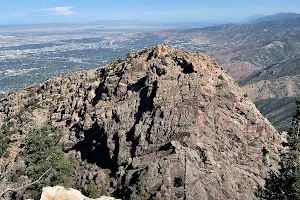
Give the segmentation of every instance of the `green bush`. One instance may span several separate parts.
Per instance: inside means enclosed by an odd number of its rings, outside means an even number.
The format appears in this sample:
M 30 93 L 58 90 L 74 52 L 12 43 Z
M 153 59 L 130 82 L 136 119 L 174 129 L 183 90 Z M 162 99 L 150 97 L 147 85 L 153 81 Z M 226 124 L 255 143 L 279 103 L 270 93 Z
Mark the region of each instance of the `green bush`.
M 0 135 L 0 157 L 8 158 L 7 157 L 9 156 L 9 152 L 8 149 L 10 146 L 10 142 L 11 135 L 17 131 L 19 131 L 15 129 L 11 131 L 10 132 L 10 127 L 9 122 L 4 122 L 1 128 Z
M 99 198 L 99 197 L 104 195 L 105 196 L 109 196 L 109 194 L 106 187 L 104 186 L 100 186 L 96 185 L 94 181 L 91 181 L 87 186 L 86 192 L 85 190 L 84 193 L 87 197 L 92 198 Z
M 10 141 L 10 135 L 6 133 L 1 133 L 0 136 L 0 157 L 3 158 L 1 157 L 7 158 L 9 154 L 8 150 Z
M 150 193 L 147 189 L 147 178 L 146 180 L 147 174 L 147 169 L 142 169 L 141 171 L 137 171 L 133 176 L 133 179 L 136 181 L 131 185 L 126 187 L 124 192 L 123 196 L 127 198 L 124 199 L 137 200 L 150 199 Z
M 27 104 L 24 105 L 25 110 L 26 109 L 30 109 L 29 108 L 32 110 L 37 109 L 35 108 L 40 108 L 40 105 L 39 105 L 37 100 L 33 99 L 30 99 Z
M 265 165 L 269 164 L 267 163 L 268 161 L 267 162 L 267 157 L 269 153 L 267 149 L 264 147 L 262 149 L 262 161 L 264 165 Z
M 296 102 L 297 107 L 292 120 L 291 125 L 288 131 L 287 136 L 287 143 L 283 144 L 288 147 L 286 151 L 280 155 L 281 159 L 280 163 L 280 168 L 278 172 L 276 171 L 270 170 L 269 175 L 265 180 L 265 184 L 264 187 L 260 187 L 256 192 L 256 196 L 260 199 L 275 200 L 300 200 L 300 167 L 299 163 L 300 155 L 300 98 Z
M 224 80 L 224 77 L 221 75 L 220 75 L 217 77 L 221 80 Z
M 122 61 L 119 57 L 118 59 L 114 59 L 112 62 L 112 63 L 117 64 L 122 62 Z
M 72 168 L 71 163 L 69 159 L 65 157 L 64 153 L 58 146 L 59 137 L 57 137 L 57 133 L 53 133 L 54 129 L 51 124 L 52 123 L 47 122 L 40 128 L 32 128 L 28 135 L 24 152 L 23 154 L 26 165 L 25 174 L 32 179 L 32 181 L 36 180 L 51 167 L 48 178 L 44 179 L 40 183 L 29 188 L 29 189 L 34 197 L 37 194 L 43 186 L 65 185 L 69 182 L 69 178 L 72 172 Z

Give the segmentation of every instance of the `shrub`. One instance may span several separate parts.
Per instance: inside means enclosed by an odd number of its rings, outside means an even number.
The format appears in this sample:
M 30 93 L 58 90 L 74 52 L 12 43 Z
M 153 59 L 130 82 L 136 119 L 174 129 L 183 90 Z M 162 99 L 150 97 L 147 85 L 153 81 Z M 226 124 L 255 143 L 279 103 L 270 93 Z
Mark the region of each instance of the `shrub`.
M 29 109 L 33 110 L 40 107 L 37 100 L 33 99 L 30 99 L 26 105 L 23 106 L 27 109 L 31 108 Z
M 44 179 L 40 184 L 30 187 L 31 195 L 35 196 L 40 190 L 43 186 L 48 185 L 52 186 L 60 184 L 61 185 L 65 185 L 69 182 L 69 178 L 72 172 L 72 168 L 70 160 L 65 157 L 64 153 L 58 146 L 59 137 L 55 134 L 53 134 L 54 129 L 51 124 L 52 123 L 47 122 L 40 128 L 32 128 L 28 135 L 24 152 L 23 154 L 25 162 L 27 166 L 25 172 L 25 174 L 33 180 L 37 180 L 40 176 L 50 168 L 52 169 L 48 178 Z
M 264 165 L 265 165 L 269 164 L 267 163 L 268 161 L 267 162 L 267 157 L 269 153 L 267 149 L 264 147 L 262 149 L 262 161 Z
M 112 62 L 115 64 L 121 63 L 122 61 L 119 57 L 118 59 L 114 59 Z
M 224 80 L 224 77 L 221 75 L 220 75 L 217 77 L 221 80 Z
M 300 198 L 300 167 L 299 163 L 300 155 L 300 98 L 296 102 L 297 107 L 292 120 L 291 126 L 288 131 L 287 143 L 283 144 L 288 147 L 286 152 L 283 153 L 279 156 L 281 157 L 280 168 L 278 172 L 276 171 L 270 170 L 269 175 L 265 180 L 265 184 L 263 188 L 261 187 L 257 190 L 256 195 L 259 199 L 276 200 L 288 199 L 299 200 Z
M 150 197 L 150 193 L 147 189 L 147 178 L 146 180 L 147 174 L 147 169 L 143 169 L 140 171 L 138 171 L 133 174 L 132 180 L 134 180 L 132 184 L 131 185 L 126 187 L 124 192 L 123 196 L 131 200 L 138 200 L 149 199 Z
M 10 146 L 10 144 L 11 140 L 10 139 L 12 134 L 18 130 L 14 129 L 13 131 L 10 131 L 10 127 L 9 123 L 4 122 L 1 128 L 0 137 L 0 157 L 8 158 L 7 157 L 9 156 L 9 152 L 8 149 Z
M 108 196 L 109 194 L 106 187 L 104 186 L 97 186 L 94 181 L 91 181 L 87 186 L 87 188 L 85 192 L 83 193 L 90 198 L 98 198 L 103 195 Z
M 173 182 L 174 186 L 175 187 L 180 187 L 184 186 L 184 182 L 182 178 L 180 177 L 176 177 L 174 180 L 174 184 Z

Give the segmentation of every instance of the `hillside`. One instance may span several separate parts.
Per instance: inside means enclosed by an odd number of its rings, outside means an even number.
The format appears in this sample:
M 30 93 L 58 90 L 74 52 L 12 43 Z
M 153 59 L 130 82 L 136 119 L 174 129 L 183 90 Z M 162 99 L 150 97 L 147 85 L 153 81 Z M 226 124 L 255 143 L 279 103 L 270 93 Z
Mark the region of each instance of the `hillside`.
M 256 19 L 250 20 L 249 19 L 248 23 L 258 23 L 262 22 L 273 21 L 285 19 L 294 18 L 300 17 L 300 14 L 296 13 L 278 13 L 276 14 L 264 16 L 262 16 Z
M 71 174 L 63 182 L 63 186 L 77 188 L 86 195 L 93 195 L 100 191 L 118 198 L 129 199 L 253 199 L 253 193 L 258 184 L 262 184 L 268 165 L 276 165 L 280 143 L 279 136 L 275 129 L 260 113 L 231 77 L 206 55 L 194 52 L 178 50 L 165 44 L 128 54 L 126 58 L 97 69 L 75 73 L 50 79 L 43 83 L 4 95 L 0 99 L 0 116 L 2 128 L 0 133 L 1 145 L 8 141 L 7 149 L 1 148 L 7 158 L 0 157 L 2 163 L 24 160 L 25 170 L 18 170 L 18 176 L 11 180 L 18 182 L 20 177 L 32 180 L 39 173 L 43 173 L 55 162 L 53 169 L 60 170 L 62 176 L 66 167 Z M 42 139 L 57 145 L 52 154 L 49 147 L 43 150 L 42 146 L 48 144 Z M 56 161 L 53 156 L 61 155 L 61 150 L 64 154 Z M 50 183 L 55 184 L 60 177 L 55 177 Z M 268 153 L 264 155 L 262 149 L 267 149 Z M 30 194 L 31 188 L 25 194 Z M 36 153 L 36 148 L 40 148 Z
M 254 102 L 263 115 L 267 117 L 277 129 L 281 131 L 286 130 L 289 126 L 293 111 L 295 108 L 295 97 L 300 94 L 299 85 L 300 85 L 299 78 L 300 39 L 299 32 L 300 18 L 292 18 L 272 22 L 268 22 L 230 27 L 220 32 L 227 37 L 229 36 L 232 38 L 224 38 L 219 31 L 212 34 L 220 42 L 230 45 L 226 50 L 215 51 L 211 53 L 222 66 L 227 69 L 229 73 L 235 77 L 244 90 Z M 231 45 L 237 45 L 234 47 Z
M 214 43 L 217 49 L 211 52 L 212 55 L 238 79 L 249 75 L 257 70 L 266 68 L 270 66 L 296 58 L 299 56 L 300 48 L 299 50 L 300 39 L 299 30 L 300 18 L 295 18 L 291 19 L 288 19 L 276 21 L 253 24 L 238 25 L 234 25 L 223 27 L 212 31 L 204 29 L 203 34 L 210 39 L 211 43 Z M 239 70 L 231 64 L 236 62 L 245 62 L 252 66 L 252 71 L 246 71 L 246 74 L 243 70 Z
M 255 14 L 257 15 L 252 15 L 241 20 L 241 23 L 245 23 L 261 18 L 266 16 L 268 15 L 259 14 Z
M 289 125 L 291 118 L 295 108 L 295 102 L 296 98 L 300 93 L 300 67 L 299 69 L 300 61 L 300 57 L 292 60 L 282 63 L 271 66 L 265 69 L 259 71 L 248 77 L 244 79 L 240 80 L 240 84 L 243 88 L 249 95 L 252 100 L 256 102 L 256 104 L 263 114 L 280 130 L 286 130 Z
M 210 47 L 208 54 L 212 56 L 221 66 L 243 86 L 243 90 L 248 93 L 250 98 L 254 101 L 259 109 L 274 125 L 280 131 L 288 128 L 292 113 L 294 108 L 295 97 L 300 94 L 299 88 L 299 84 L 300 32 L 300 18 L 289 18 L 276 21 L 272 21 L 240 25 L 232 24 L 180 31 L 175 32 L 176 38 L 184 38 L 189 39 L 192 43 L 200 45 L 204 44 Z M 278 102 L 280 106 L 276 105 Z
M 206 52 L 210 55 L 237 80 L 250 75 L 256 71 L 270 66 L 276 64 L 297 58 L 299 55 L 300 37 L 299 32 L 300 28 L 300 18 L 290 18 L 276 21 L 272 21 L 257 23 L 237 25 L 239 24 L 228 24 L 217 26 L 212 26 L 203 28 L 172 31 L 164 31 L 159 33 L 158 35 L 166 38 L 165 40 L 171 44 L 177 45 L 174 41 L 185 41 L 185 43 L 191 43 L 196 46 L 208 46 Z

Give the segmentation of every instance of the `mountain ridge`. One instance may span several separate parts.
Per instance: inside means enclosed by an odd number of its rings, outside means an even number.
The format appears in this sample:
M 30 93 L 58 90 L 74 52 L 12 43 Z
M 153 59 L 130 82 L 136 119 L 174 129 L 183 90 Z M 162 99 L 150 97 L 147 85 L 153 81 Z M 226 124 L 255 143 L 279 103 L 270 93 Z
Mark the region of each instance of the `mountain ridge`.
M 279 13 L 270 15 L 266 15 L 253 20 L 248 21 L 247 23 L 256 23 L 272 21 L 283 20 L 281 19 L 295 18 L 300 17 L 300 14 L 296 13 L 289 13 L 281 12 L 283 13 Z
M 267 15 L 259 14 L 255 14 L 257 15 L 252 15 L 243 19 L 242 19 L 240 23 L 246 23 L 250 21 L 258 19 L 262 17 L 265 17 Z
M 279 135 L 275 129 L 259 112 L 251 101 L 242 91 L 232 78 L 207 56 L 196 52 L 179 50 L 167 45 L 159 45 L 152 48 L 129 53 L 126 58 L 97 69 L 70 74 L 50 79 L 43 84 L 34 86 L 5 95 L 0 98 L 0 125 L 10 126 L 14 139 L 9 144 L 8 160 L 22 159 L 22 152 L 26 146 L 26 137 L 31 129 L 31 125 L 40 126 L 50 120 L 55 128 L 62 131 L 58 143 L 67 156 L 73 159 L 74 174 L 70 177 L 69 186 L 81 190 L 92 184 L 118 198 L 127 199 L 139 198 L 144 199 L 160 198 L 165 199 L 253 199 L 255 188 L 262 183 L 269 165 L 275 167 L 278 160 L 278 152 L 281 148 Z M 264 147 L 269 151 L 268 155 L 261 154 Z M 8 133 L 0 130 L 0 135 Z M 57 134 L 54 130 L 50 135 Z
M 300 94 L 299 87 L 299 67 L 300 37 L 299 33 L 300 17 L 296 18 L 290 18 L 273 21 L 263 22 L 251 24 L 241 24 L 243 25 L 231 24 L 188 31 L 184 34 L 187 34 L 196 41 L 204 38 L 208 45 L 212 46 L 209 54 L 225 69 L 234 77 L 248 94 L 260 110 L 272 123 L 280 131 L 284 131 L 289 128 L 295 106 L 296 96 Z M 275 106 L 277 104 L 282 106 Z
M 239 81 L 240 86 L 247 92 L 252 100 L 257 103 L 258 107 L 261 108 L 262 113 L 277 127 L 279 131 L 285 130 L 289 127 L 295 107 L 296 98 L 300 93 L 300 86 L 299 82 L 300 74 L 299 66 L 300 62 L 300 58 L 299 57 L 280 63 L 258 71 L 247 77 Z

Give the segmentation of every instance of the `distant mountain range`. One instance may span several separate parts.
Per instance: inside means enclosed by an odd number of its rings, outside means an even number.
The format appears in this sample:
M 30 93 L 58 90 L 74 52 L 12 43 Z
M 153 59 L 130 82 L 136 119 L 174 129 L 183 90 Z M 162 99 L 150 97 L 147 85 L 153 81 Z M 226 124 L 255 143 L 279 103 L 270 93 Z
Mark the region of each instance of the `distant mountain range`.
M 246 23 L 251 21 L 256 20 L 260 18 L 266 17 L 266 15 L 260 14 L 256 14 L 258 15 L 253 15 L 243 19 L 244 20 L 241 20 L 242 23 Z
M 256 104 L 262 113 L 280 130 L 284 130 L 289 123 L 291 115 L 294 111 L 295 107 L 295 97 L 300 94 L 300 56 L 294 59 L 289 59 L 288 61 L 277 64 L 258 71 L 240 81 L 240 84 L 247 93 Z
M 300 17 L 300 14 L 296 13 L 276 13 L 278 14 L 268 15 L 254 15 L 247 18 L 243 20 L 243 22 L 250 23 L 257 23 L 270 21 L 283 20 L 281 19 L 295 18 Z
M 286 130 L 289 125 L 295 106 L 296 95 L 300 95 L 300 21 L 299 14 L 291 13 L 283 13 L 275 15 L 268 16 L 255 20 L 252 23 L 240 25 L 222 26 L 221 30 L 210 32 L 206 31 L 205 34 L 209 35 L 211 41 L 220 45 L 219 50 L 212 52 L 212 54 L 219 63 L 238 79 L 240 79 L 239 83 L 254 102 L 258 108 L 272 123 L 279 131 Z
M 300 92 L 300 15 L 295 13 L 281 13 L 275 15 L 263 17 L 253 21 L 249 24 L 225 26 L 218 30 L 210 32 L 206 31 L 204 32 L 217 44 L 225 46 L 226 47 L 211 53 L 219 63 L 238 79 L 240 79 L 239 83 L 254 102 L 258 108 L 272 123 L 279 131 L 286 130 L 289 125 L 291 118 L 295 108 L 295 101 Z

